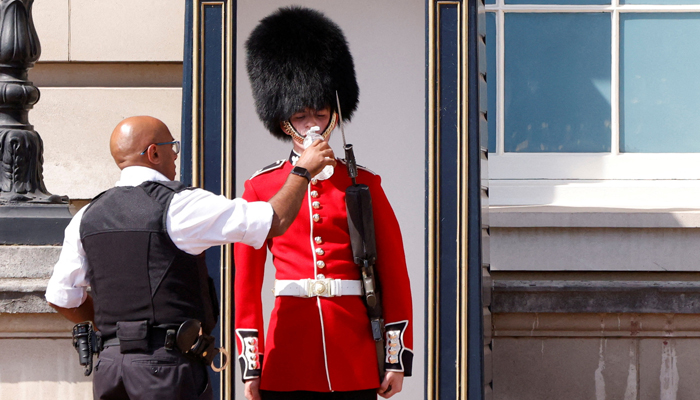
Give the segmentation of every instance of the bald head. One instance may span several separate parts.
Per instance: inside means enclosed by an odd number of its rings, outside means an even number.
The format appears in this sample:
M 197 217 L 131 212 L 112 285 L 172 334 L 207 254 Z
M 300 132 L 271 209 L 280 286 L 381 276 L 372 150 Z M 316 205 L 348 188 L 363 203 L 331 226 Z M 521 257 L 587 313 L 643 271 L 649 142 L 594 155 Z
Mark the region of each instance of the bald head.
M 144 166 L 157 170 L 170 179 L 174 179 L 174 151 L 172 174 L 170 174 L 170 165 L 163 165 L 168 151 L 172 152 L 171 146 L 150 146 L 156 143 L 161 143 L 173 141 L 173 137 L 165 124 L 158 119 L 148 116 L 136 116 L 125 119 L 118 124 L 113 131 L 110 140 L 110 150 L 113 158 L 120 169 L 132 166 Z M 146 154 L 140 154 L 146 150 Z

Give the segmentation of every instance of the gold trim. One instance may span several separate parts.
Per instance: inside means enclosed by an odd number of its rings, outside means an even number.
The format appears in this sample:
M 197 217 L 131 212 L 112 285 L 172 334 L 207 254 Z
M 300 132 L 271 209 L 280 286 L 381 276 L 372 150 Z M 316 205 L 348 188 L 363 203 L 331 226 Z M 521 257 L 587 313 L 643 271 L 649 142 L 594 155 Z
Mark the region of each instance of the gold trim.
M 457 249 L 457 267 L 456 330 L 457 343 L 445 345 L 455 346 L 458 354 L 456 369 L 456 385 L 454 394 L 457 398 L 466 400 L 468 392 L 467 355 L 468 267 L 468 190 L 468 78 L 465 74 L 468 69 L 468 36 L 467 22 L 468 10 L 463 1 L 434 1 L 428 9 L 428 77 L 428 211 L 428 289 L 427 358 L 427 400 L 439 400 L 441 394 L 439 388 L 440 373 L 439 368 L 441 343 L 440 338 L 440 288 L 441 266 L 439 258 L 440 240 L 440 219 L 443 213 L 440 207 L 440 149 L 441 131 L 439 122 L 440 98 L 440 53 L 440 12 L 442 7 L 448 5 L 457 6 L 458 20 L 457 101 L 459 105 L 457 111 L 458 130 L 457 145 L 457 194 L 458 198 L 457 221 L 458 244 Z M 449 393 L 443 393 L 446 398 L 454 397 Z M 451 209 L 444 213 L 453 213 Z
M 226 157 L 222 159 L 222 193 L 229 199 L 233 198 L 235 180 L 233 163 L 234 153 L 234 119 L 232 114 L 234 94 L 233 76 L 234 72 L 234 40 L 233 1 L 227 1 L 223 23 L 225 28 L 223 33 L 224 53 L 222 72 L 225 72 L 223 83 L 224 91 L 224 100 L 222 104 L 222 115 L 225 121 L 224 130 L 225 139 L 221 148 Z M 221 331 L 221 344 L 233 354 L 235 351 L 233 341 L 232 324 L 234 320 L 233 309 L 233 247 L 230 243 L 222 247 L 222 269 L 221 276 L 223 281 L 221 285 L 222 289 L 221 302 L 225 315 L 229 316 L 225 322 L 222 316 Z M 227 368 L 220 377 L 222 390 L 221 399 L 234 398 L 233 368 Z
M 233 31 L 233 1 L 221 1 L 193 0 L 193 34 L 192 139 L 192 185 L 199 187 L 204 186 L 203 171 L 203 114 L 201 107 L 203 97 L 204 49 L 200 47 L 204 41 L 203 18 L 205 6 L 217 6 L 221 8 L 221 26 L 222 32 L 221 63 L 221 101 L 221 169 L 220 173 L 221 185 L 221 193 L 231 199 L 234 193 L 233 180 L 233 117 L 226 113 L 232 111 L 233 99 Z M 220 246 L 220 276 L 221 292 L 220 307 L 222 311 L 220 319 L 220 344 L 230 352 L 236 351 L 232 348 L 232 328 L 230 324 L 233 320 L 232 307 L 233 303 L 231 295 L 232 291 L 233 249 L 231 244 Z M 220 399 L 231 398 L 234 391 L 233 376 L 233 363 L 219 375 L 221 392 Z
M 428 19 L 429 23 L 428 34 L 428 128 L 428 247 L 428 293 L 426 306 L 428 315 L 427 328 L 427 381 L 426 394 L 427 400 L 436 400 L 436 360 L 437 356 L 436 347 L 435 322 L 436 318 L 435 313 L 437 305 L 435 300 L 436 294 L 436 276 L 435 272 L 436 254 L 436 247 L 433 238 L 436 238 L 435 219 L 434 211 L 436 207 L 435 202 L 435 150 L 436 146 L 434 141 L 436 101 L 434 94 L 436 90 L 436 52 L 435 11 L 432 5 L 428 9 Z
M 193 12 L 192 35 L 193 39 L 192 68 L 192 157 L 192 186 L 201 187 L 199 170 L 200 160 L 200 144 L 199 131 L 200 127 L 199 114 L 199 106 L 201 97 L 200 92 L 200 83 L 201 79 L 199 69 L 201 60 L 199 48 L 200 46 L 200 9 L 201 5 L 197 0 L 193 0 Z
M 469 67 L 468 62 L 469 28 L 468 7 L 462 6 L 458 25 L 461 29 L 461 49 L 460 53 L 461 59 L 459 74 L 459 84 L 461 88 L 461 113 L 458 118 L 460 122 L 461 133 L 458 137 L 465 140 L 460 144 L 461 174 L 461 187 L 459 192 L 460 200 L 460 220 L 462 224 L 460 232 L 461 236 L 460 245 L 461 245 L 459 263 L 460 267 L 462 288 L 458 292 L 460 297 L 460 316 L 459 314 L 461 336 L 458 336 L 460 343 L 460 374 L 457 378 L 457 383 L 459 390 L 460 398 L 466 400 L 468 396 L 468 300 L 468 280 L 469 276 L 468 263 L 468 249 L 469 175 L 468 171 L 469 163 L 469 140 L 468 136 L 469 126 L 468 114 L 469 104 L 468 90 L 469 86 Z

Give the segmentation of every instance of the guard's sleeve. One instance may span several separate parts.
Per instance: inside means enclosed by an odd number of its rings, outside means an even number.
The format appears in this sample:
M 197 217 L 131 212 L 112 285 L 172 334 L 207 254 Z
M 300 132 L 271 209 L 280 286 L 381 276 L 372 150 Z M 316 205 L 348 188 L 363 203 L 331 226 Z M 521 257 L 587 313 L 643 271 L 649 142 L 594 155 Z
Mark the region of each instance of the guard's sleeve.
M 401 371 L 406 376 L 412 376 L 413 346 L 413 327 L 411 290 L 401 232 L 398 221 L 390 204 L 381 186 L 381 179 L 378 175 L 374 175 L 371 181 L 370 188 L 372 199 L 377 250 L 376 271 L 381 289 L 386 332 L 385 349 L 385 363 L 387 371 Z
M 52 275 L 48 283 L 45 297 L 48 302 L 63 308 L 75 308 L 80 306 L 87 298 L 87 289 L 89 282 L 86 275 L 88 266 L 86 255 L 81 242 L 79 229 L 83 214 L 87 207 L 83 207 L 71 220 L 64 232 L 64 240 L 60 256 L 58 261 L 55 265 Z
M 243 381 L 260 377 L 263 359 L 264 347 L 264 327 L 261 295 L 267 251 L 267 246 L 265 245 L 258 249 L 242 243 L 236 243 L 234 247 L 235 269 L 235 329 L 239 354 L 238 358 L 241 369 L 241 376 Z M 260 200 L 252 185 L 251 181 L 246 181 L 243 199 L 252 202 Z

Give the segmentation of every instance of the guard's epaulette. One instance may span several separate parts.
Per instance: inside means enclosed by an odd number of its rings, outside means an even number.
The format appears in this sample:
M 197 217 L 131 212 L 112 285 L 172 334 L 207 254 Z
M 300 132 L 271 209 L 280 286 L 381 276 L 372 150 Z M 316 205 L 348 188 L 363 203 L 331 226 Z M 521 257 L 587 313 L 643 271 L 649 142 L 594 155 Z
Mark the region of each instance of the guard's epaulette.
M 282 167 L 286 161 L 287 160 L 283 159 L 275 162 L 255 172 L 249 179 L 251 179 L 257 176 L 262 174 Z
M 357 168 L 360 169 L 361 169 L 372 174 L 373 175 L 377 175 L 376 173 L 368 168 L 361 165 L 357 164 Z M 343 158 L 338 158 L 338 160 L 344 164 L 347 164 L 346 160 Z

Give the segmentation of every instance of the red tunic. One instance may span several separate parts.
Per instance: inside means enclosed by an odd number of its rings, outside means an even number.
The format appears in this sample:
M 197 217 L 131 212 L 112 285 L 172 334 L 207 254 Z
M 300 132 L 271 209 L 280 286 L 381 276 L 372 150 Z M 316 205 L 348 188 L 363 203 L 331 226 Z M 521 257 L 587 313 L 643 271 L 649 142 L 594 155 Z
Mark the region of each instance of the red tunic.
M 243 379 L 262 375 L 260 389 L 278 391 L 346 391 L 378 388 L 379 382 L 375 348 L 366 308 L 361 296 L 317 297 L 308 298 L 283 296 L 276 297 L 266 341 L 253 339 L 264 335 L 261 295 L 272 296 L 269 288 L 262 289 L 267 249 L 272 252 L 277 280 L 326 279 L 360 280 L 359 268 L 353 263 L 345 203 L 345 189 L 352 184 L 340 159 L 333 175 L 329 180 L 311 182 L 298 216 L 284 235 L 271 239 L 259 250 L 243 244 L 235 244 L 235 324 Z M 399 343 L 392 359 L 386 354 L 387 368 L 411 374 L 413 341 L 411 293 L 399 223 L 380 185 L 381 178 L 367 170 L 359 170 L 357 182 L 368 185 L 372 196 L 377 248 L 376 269 L 382 291 L 385 324 Z M 282 161 L 260 171 L 245 183 L 243 198 L 249 201 L 267 201 L 282 187 L 293 167 L 289 161 Z M 256 363 L 255 352 L 264 354 Z

